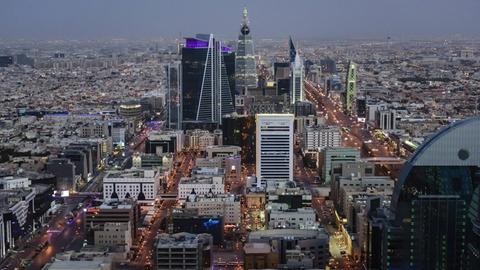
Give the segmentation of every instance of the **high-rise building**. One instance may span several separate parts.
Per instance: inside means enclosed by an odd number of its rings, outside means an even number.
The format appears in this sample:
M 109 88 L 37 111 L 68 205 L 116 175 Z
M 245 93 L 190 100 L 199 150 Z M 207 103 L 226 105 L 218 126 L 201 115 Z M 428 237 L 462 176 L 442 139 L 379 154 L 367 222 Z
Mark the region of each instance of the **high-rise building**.
M 197 35 L 197 38 L 187 38 L 182 53 L 182 113 L 183 121 L 197 121 L 221 124 L 221 119 L 223 115 L 234 112 L 234 97 L 231 80 L 228 79 L 234 75 L 230 73 L 234 64 L 234 55 L 229 47 L 223 45 L 222 42 L 216 40 L 211 33 L 208 38 L 204 35 Z
M 395 216 L 395 224 L 401 228 L 403 233 L 403 244 L 400 249 L 403 260 L 399 265 L 391 265 L 397 269 L 478 269 L 480 262 L 480 209 L 479 205 L 480 185 L 480 141 L 478 137 L 480 130 L 480 118 L 472 118 L 456 122 L 444 128 L 432 136 L 421 145 L 405 164 L 401 171 L 392 199 L 391 209 Z
M 181 104 L 182 74 L 181 62 L 177 61 L 175 62 L 169 63 L 165 66 L 166 76 L 167 98 L 167 124 L 169 128 L 174 129 L 181 129 L 182 127 L 181 123 L 182 117 L 181 113 L 182 111 Z
M 293 181 L 293 128 L 294 114 L 257 114 L 256 119 L 256 170 L 257 178 L 263 184 L 269 181 Z
M 295 60 L 291 65 L 290 70 L 291 68 L 290 85 L 290 92 L 291 90 L 290 100 L 291 104 L 295 104 L 295 102 L 304 100 L 303 86 L 303 82 L 304 70 L 303 63 L 298 53 L 296 53 Z
M 357 88 L 356 84 L 357 76 L 357 68 L 356 64 L 351 61 L 350 61 L 348 65 L 348 69 L 346 77 L 346 82 L 345 91 L 343 94 L 343 103 L 344 111 L 349 114 L 351 114 L 355 113 L 354 107 L 357 96 Z
M 289 40 L 289 51 L 290 63 L 293 63 L 295 60 L 297 53 L 292 37 L 290 35 Z
M 253 89 L 257 87 L 258 80 L 256 70 L 256 66 L 253 42 L 250 31 L 247 8 L 243 9 L 243 20 L 242 25 L 238 39 L 235 65 L 236 93 L 245 95 L 248 93 L 248 89 Z

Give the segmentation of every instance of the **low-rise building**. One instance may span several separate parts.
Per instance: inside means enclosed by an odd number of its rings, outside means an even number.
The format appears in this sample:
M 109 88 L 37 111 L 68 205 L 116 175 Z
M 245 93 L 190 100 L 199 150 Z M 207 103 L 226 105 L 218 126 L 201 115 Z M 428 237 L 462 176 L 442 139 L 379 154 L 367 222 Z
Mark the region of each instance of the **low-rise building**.
M 125 251 L 129 251 L 133 241 L 132 236 L 131 227 L 131 223 L 127 222 L 107 222 L 102 226 L 104 227 L 94 231 L 94 242 L 96 246 L 119 247 L 124 247 Z
M 209 195 L 198 196 L 194 194 L 190 194 L 187 198 L 184 205 L 186 209 L 197 209 L 199 215 L 218 215 L 224 217 L 224 224 L 241 224 L 241 207 L 239 198 L 232 194 L 221 194 L 209 196 Z
M 154 246 L 154 269 L 160 270 L 175 269 L 193 269 L 198 270 L 211 268 L 211 252 L 213 239 L 211 235 L 207 234 L 192 234 L 181 232 L 183 233 L 169 234 L 161 234 L 157 236 Z
M 310 257 L 313 261 L 313 268 L 326 268 L 330 256 L 329 253 L 329 237 L 325 230 L 321 229 L 313 230 L 287 229 L 270 229 L 266 230 L 253 231 L 248 235 L 248 243 L 264 243 L 268 244 L 278 253 L 280 258 L 279 263 L 282 264 L 287 264 L 287 255 L 290 251 L 298 248 L 302 251 L 310 251 Z
M 152 201 L 156 199 L 159 192 L 160 180 L 161 177 L 158 171 L 151 169 L 131 169 L 123 171 L 113 171 L 108 173 L 103 180 L 103 197 L 106 199 L 124 199 L 133 198 L 140 201 Z
M 182 177 L 178 185 L 178 199 L 185 200 L 190 194 L 194 193 L 197 195 L 217 194 L 221 194 L 225 193 L 224 177 L 219 175 L 192 175 L 192 177 Z

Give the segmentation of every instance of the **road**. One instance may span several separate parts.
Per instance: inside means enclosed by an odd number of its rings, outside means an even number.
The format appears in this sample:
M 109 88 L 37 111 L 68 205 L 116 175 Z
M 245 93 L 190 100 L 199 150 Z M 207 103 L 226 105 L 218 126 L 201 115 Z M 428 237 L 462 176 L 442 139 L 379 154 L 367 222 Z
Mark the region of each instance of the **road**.
M 155 238 L 159 232 L 161 232 L 160 228 L 164 219 L 168 217 L 169 213 L 177 203 L 177 201 L 158 201 L 155 205 L 155 211 L 153 216 L 151 225 L 144 229 L 138 244 L 138 251 L 133 254 L 131 266 L 137 269 L 150 269 L 152 265 L 153 254 L 152 254 Z M 178 192 L 178 184 L 182 176 L 189 175 L 194 165 L 194 160 L 197 155 L 195 151 L 184 152 L 177 153 L 176 159 L 181 165 L 174 168 L 167 178 L 167 189 L 163 192 L 174 193 Z
M 340 103 L 328 97 L 323 89 L 311 82 L 305 80 L 305 92 L 306 98 L 316 106 L 317 111 L 317 115 L 325 117 L 327 124 L 336 125 L 343 128 L 342 134 L 343 146 L 352 147 L 360 149 L 363 157 L 392 157 L 399 158 L 396 154 L 396 150 L 391 148 L 385 141 L 381 141 L 374 135 L 376 130 L 357 121 L 356 117 L 346 115 L 343 111 Z M 382 171 L 386 174 L 396 178 L 398 175 L 399 166 L 395 166 L 386 164 L 381 166 Z

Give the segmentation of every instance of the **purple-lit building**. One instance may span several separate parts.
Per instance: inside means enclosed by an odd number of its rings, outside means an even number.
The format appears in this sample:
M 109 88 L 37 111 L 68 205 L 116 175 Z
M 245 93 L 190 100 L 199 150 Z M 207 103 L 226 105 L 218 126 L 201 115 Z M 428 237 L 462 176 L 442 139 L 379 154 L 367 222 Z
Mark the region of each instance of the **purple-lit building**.
M 229 47 L 216 40 L 213 35 L 198 35 L 194 38 L 186 38 L 185 42 L 185 46 L 182 50 L 182 114 L 184 123 L 193 122 L 204 122 L 221 124 L 222 115 L 231 114 L 234 110 L 234 97 L 235 85 L 234 81 L 235 60 L 235 56 Z

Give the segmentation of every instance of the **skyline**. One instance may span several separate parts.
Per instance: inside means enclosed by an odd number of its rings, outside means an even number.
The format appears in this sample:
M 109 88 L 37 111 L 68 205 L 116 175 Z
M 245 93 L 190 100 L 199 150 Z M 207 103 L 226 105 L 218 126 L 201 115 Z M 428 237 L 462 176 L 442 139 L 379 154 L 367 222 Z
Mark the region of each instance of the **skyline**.
M 427 0 L 419 2 L 412 0 L 393 2 L 375 0 L 357 1 L 323 1 L 305 0 L 300 2 L 283 0 L 245 1 L 194 1 L 190 0 L 170 1 L 132 1 L 120 0 L 92 1 L 62 1 L 58 0 L 34 1 L 9 1 L 4 1 L 0 17 L 0 23 L 3 27 L 0 31 L 0 40 L 30 39 L 35 40 L 60 39 L 151 39 L 167 37 L 179 37 L 201 32 L 213 33 L 221 37 L 235 39 L 240 27 L 243 7 L 248 7 L 253 38 L 283 38 L 291 34 L 298 38 L 330 39 L 367 38 L 381 39 L 390 36 L 397 39 L 447 37 L 479 37 L 480 32 L 476 26 L 480 23 L 480 19 L 476 14 L 480 7 L 480 2 L 473 0 L 450 1 L 446 0 Z

